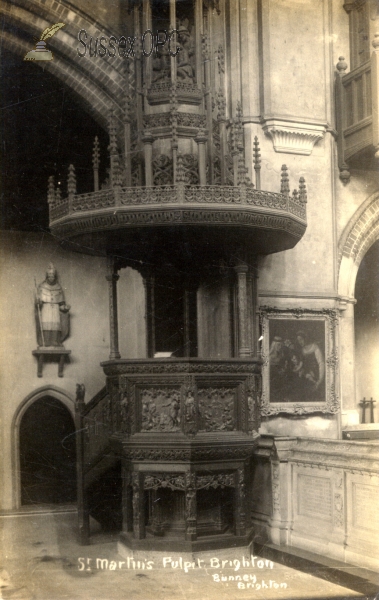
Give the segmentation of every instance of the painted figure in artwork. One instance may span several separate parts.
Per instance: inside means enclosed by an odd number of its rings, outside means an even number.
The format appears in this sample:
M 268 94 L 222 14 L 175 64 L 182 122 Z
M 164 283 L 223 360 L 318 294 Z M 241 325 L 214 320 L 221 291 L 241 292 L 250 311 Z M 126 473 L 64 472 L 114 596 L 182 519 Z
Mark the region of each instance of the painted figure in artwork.
M 57 272 L 54 266 L 50 263 L 46 272 L 46 279 L 36 287 L 36 296 L 35 301 L 36 315 L 37 335 L 38 345 L 45 347 L 61 347 L 63 341 L 69 336 L 69 313 L 70 307 L 65 301 L 63 290 L 58 281 Z
M 313 392 L 316 392 L 324 382 L 325 374 L 325 367 L 324 358 L 321 350 L 317 343 L 308 341 L 306 334 L 302 331 L 298 331 L 296 335 L 297 341 L 302 353 L 305 377 L 306 379 L 312 387 Z

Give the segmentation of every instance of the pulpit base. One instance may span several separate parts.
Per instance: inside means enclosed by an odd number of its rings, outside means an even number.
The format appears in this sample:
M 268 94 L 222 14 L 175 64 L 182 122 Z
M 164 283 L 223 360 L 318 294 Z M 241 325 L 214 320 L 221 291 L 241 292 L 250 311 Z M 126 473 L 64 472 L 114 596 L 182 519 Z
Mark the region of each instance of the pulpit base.
M 203 536 L 199 539 L 192 541 L 170 536 L 159 537 L 147 535 L 144 539 L 139 540 L 134 538 L 132 533 L 122 532 L 118 543 L 118 553 L 125 557 L 133 557 L 139 560 L 147 557 L 149 552 L 160 557 L 168 556 L 173 557 L 173 553 L 179 553 L 183 560 L 195 559 L 198 553 L 217 550 L 222 551 L 227 551 L 228 557 L 232 550 L 231 560 L 234 558 L 233 550 L 238 553 L 238 558 L 244 556 L 250 556 L 250 547 L 253 537 L 253 529 L 249 533 L 243 536 L 238 536 L 231 534 L 221 534 L 210 536 Z

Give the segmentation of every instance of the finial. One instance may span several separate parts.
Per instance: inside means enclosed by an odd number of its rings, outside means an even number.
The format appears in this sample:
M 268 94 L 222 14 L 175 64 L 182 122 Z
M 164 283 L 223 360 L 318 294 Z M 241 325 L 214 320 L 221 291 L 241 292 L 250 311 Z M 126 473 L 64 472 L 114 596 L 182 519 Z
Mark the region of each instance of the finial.
M 307 193 L 305 181 L 304 177 L 300 177 L 299 182 L 299 199 L 301 203 L 305 204 L 307 201 Z
M 224 95 L 223 90 L 220 88 L 217 94 L 217 101 L 216 99 L 218 110 L 218 114 L 217 116 L 219 120 L 225 119 L 226 115 L 226 103 Z
M 286 165 L 284 163 L 281 168 L 281 193 L 287 196 L 288 196 L 290 192 L 289 183 L 288 172 L 287 174 L 288 169 Z
M 241 151 L 238 156 L 238 185 L 240 185 L 244 183 L 246 183 L 246 179 L 247 169 L 245 165 L 243 154 Z
M 74 165 L 70 164 L 68 170 L 67 190 L 69 195 L 74 194 L 76 194 L 76 178 Z
M 241 104 L 238 100 L 236 108 L 236 128 L 237 144 L 239 148 L 239 149 L 243 149 L 244 145 L 243 140 L 243 132 L 242 115 L 243 117 L 242 106 Z
M 256 179 L 256 187 L 257 189 L 261 189 L 260 179 L 261 159 L 260 148 L 259 141 L 257 136 L 254 137 L 253 150 L 253 160 Z
M 58 186 L 55 191 L 55 199 L 56 203 L 59 203 L 61 200 L 61 190 L 59 186 Z
M 93 151 L 92 157 L 93 159 L 93 166 L 94 170 L 99 168 L 100 158 L 100 147 L 98 137 L 97 135 L 94 140 Z
M 292 193 L 292 197 L 294 202 L 297 203 L 299 202 L 299 193 L 297 189 L 294 189 Z
M 217 53 L 218 67 L 218 71 L 219 75 L 223 74 L 225 70 L 225 66 L 224 53 L 223 47 L 221 44 L 218 46 Z
M 256 169 L 260 169 L 261 158 L 259 141 L 257 136 L 255 136 L 253 146 L 254 146 L 253 151 L 253 161 L 255 166 L 253 167 Z
M 131 103 L 130 94 L 126 94 L 125 98 L 124 111 L 124 122 L 129 122 L 130 120 L 130 113 Z
M 114 111 L 115 110 L 111 109 L 109 119 L 109 150 L 111 155 L 117 153 L 117 142 L 116 129 L 114 117 Z
M 118 153 L 114 155 L 113 154 L 112 161 L 111 176 L 112 180 L 112 187 L 116 186 L 121 185 L 121 170 L 119 161 L 119 157 Z
M 208 61 L 209 59 L 208 37 L 207 35 L 208 34 L 203 34 L 201 38 L 202 52 L 202 57 L 204 61 Z
M 47 196 L 48 202 L 49 204 L 53 204 L 55 201 L 55 193 L 54 176 L 50 176 L 48 179 L 48 192 Z
M 376 32 L 374 35 L 374 40 L 372 41 L 372 45 L 376 51 L 379 47 L 379 32 Z
M 185 183 L 185 171 L 183 163 L 183 157 L 181 153 L 178 153 L 177 157 L 176 174 L 176 182 L 179 183 Z
M 341 56 L 339 57 L 339 61 L 336 66 L 337 69 L 340 74 L 340 75 L 344 75 L 348 67 L 348 65 L 345 61 L 345 57 Z

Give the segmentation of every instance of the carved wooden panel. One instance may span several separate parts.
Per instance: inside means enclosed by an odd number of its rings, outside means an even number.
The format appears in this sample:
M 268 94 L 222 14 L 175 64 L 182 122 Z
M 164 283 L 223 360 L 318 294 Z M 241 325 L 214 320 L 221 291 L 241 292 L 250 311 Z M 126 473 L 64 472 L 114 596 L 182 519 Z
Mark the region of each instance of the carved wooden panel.
M 84 463 L 87 465 L 92 462 L 94 458 L 102 453 L 109 444 L 109 438 L 112 433 L 112 409 L 110 396 L 107 393 L 103 398 L 99 400 L 83 418 L 83 428 L 85 429 L 84 442 Z
M 208 489 L 212 488 L 214 489 L 228 487 L 235 487 L 235 475 L 232 473 L 220 473 L 222 474 L 206 475 L 198 475 L 196 481 L 196 485 L 197 489 Z
M 167 488 L 173 490 L 185 490 L 185 478 L 184 474 L 180 474 L 176 475 L 157 473 L 158 474 L 145 475 L 144 480 L 144 489 L 150 489 Z
M 236 388 L 228 387 L 221 387 L 217 388 L 208 387 L 198 389 L 199 423 L 199 431 L 233 431 L 237 429 L 236 407 L 237 399 Z
M 140 431 L 145 432 L 172 432 L 179 431 L 182 417 L 181 400 L 180 387 L 167 387 L 156 386 L 152 387 L 138 388 L 139 402 Z

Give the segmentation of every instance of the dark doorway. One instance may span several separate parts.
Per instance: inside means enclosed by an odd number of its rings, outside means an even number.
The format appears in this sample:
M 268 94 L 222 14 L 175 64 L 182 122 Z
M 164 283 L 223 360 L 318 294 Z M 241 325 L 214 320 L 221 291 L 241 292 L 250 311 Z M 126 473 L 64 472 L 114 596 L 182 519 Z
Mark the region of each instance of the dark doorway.
M 25 505 L 46 503 L 50 504 L 71 503 L 76 501 L 76 461 L 75 428 L 73 419 L 68 409 L 58 400 L 48 395 L 35 401 L 26 411 L 22 418 L 20 426 L 20 458 L 21 480 L 21 504 Z
M 364 397 L 369 400 L 372 396 L 378 406 L 379 396 L 379 378 L 378 374 L 379 354 L 379 240 L 377 240 L 366 253 L 361 262 L 356 279 L 355 296 L 357 302 L 355 306 L 355 352 L 356 368 L 357 398 L 360 402 Z M 374 421 L 378 422 L 377 407 L 374 412 Z

